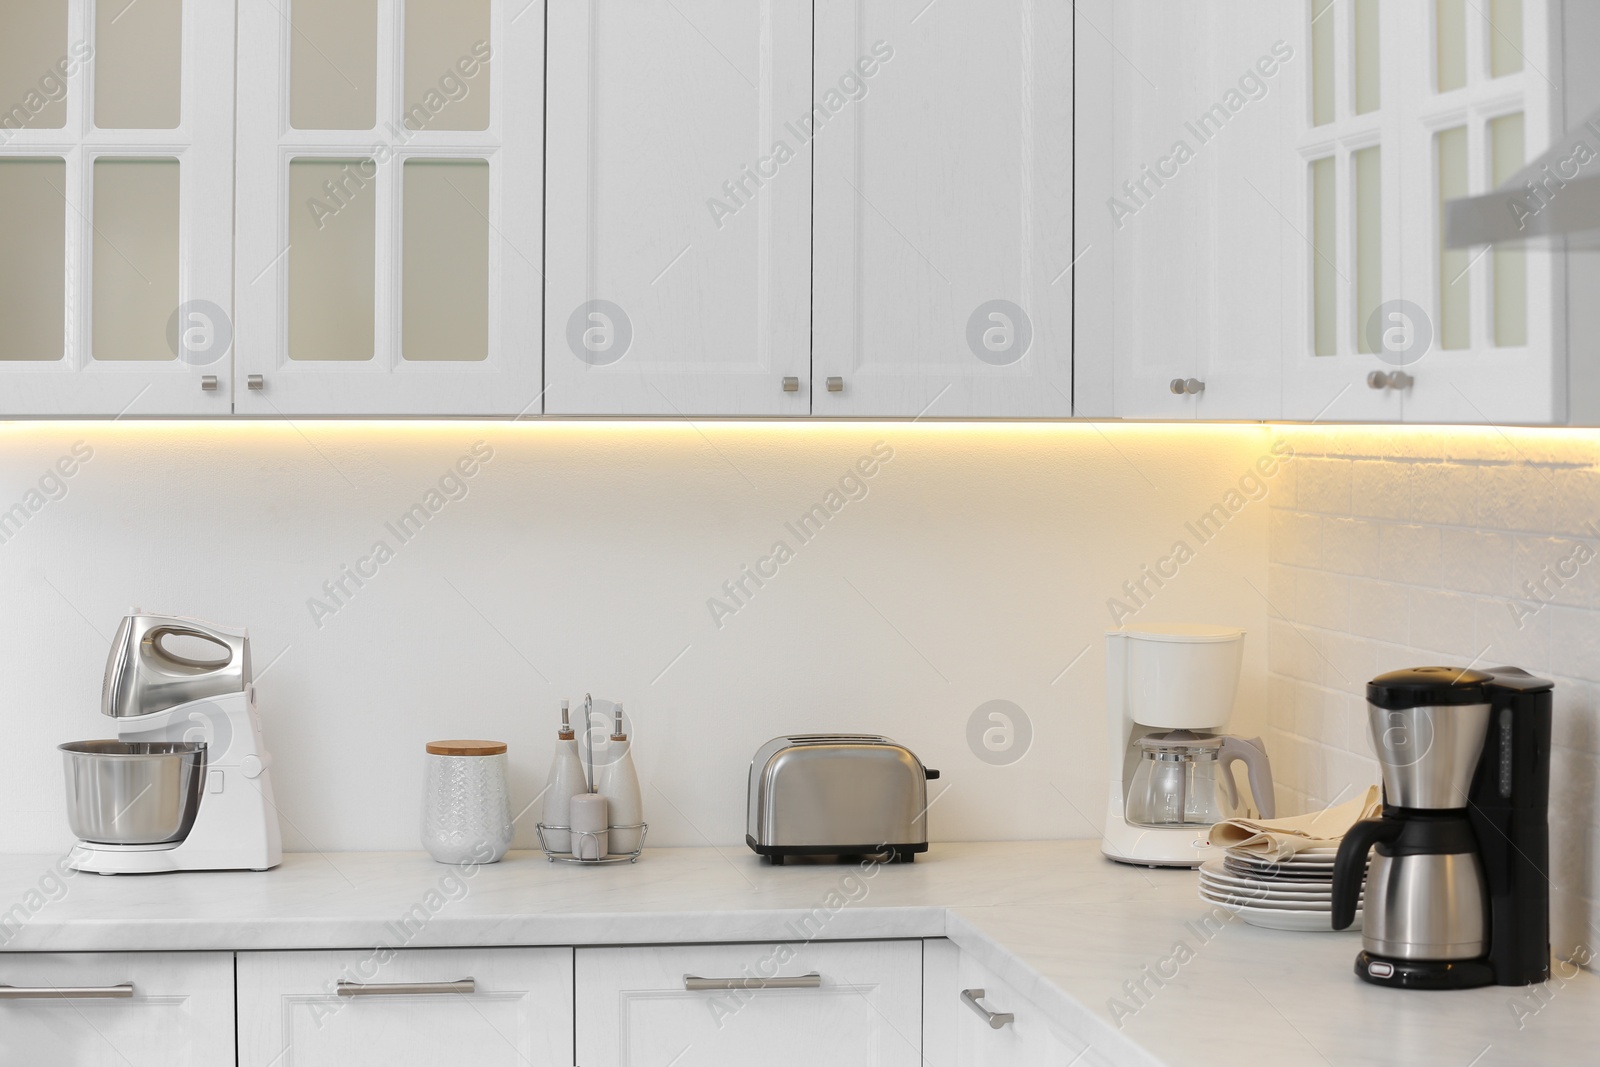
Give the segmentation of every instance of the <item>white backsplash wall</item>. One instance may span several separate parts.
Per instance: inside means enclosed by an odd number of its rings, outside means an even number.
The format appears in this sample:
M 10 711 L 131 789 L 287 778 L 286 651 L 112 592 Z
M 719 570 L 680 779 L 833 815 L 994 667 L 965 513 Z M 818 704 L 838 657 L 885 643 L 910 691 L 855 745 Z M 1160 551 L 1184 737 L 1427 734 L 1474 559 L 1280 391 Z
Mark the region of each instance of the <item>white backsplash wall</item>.
M 1419 665 L 1515 665 L 1556 680 L 1551 816 L 1556 947 L 1600 944 L 1600 818 L 1597 814 L 1597 770 L 1600 766 L 1600 466 L 1600 439 L 1592 431 L 1419 428 L 1290 428 L 1282 430 L 1298 456 L 1270 496 L 1270 745 L 1286 802 L 1307 811 L 1379 780 L 1366 723 L 1364 684 L 1378 672 Z
M 1268 507 L 1248 477 L 1276 438 L 1266 426 L 636 423 L 238 423 L 0 424 L 0 509 L 23 505 L 0 525 L 0 716 L 7 738 L 0 764 L 0 851 L 59 851 L 69 844 L 57 743 L 112 734 L 97 705 L 108 640 L 131 605 L 249 625 L 286 846 L 294 850 L 417 849 L 423 743 L 478 736 L 507 741 L 519 807 L 541 787 L 554 741 L 557 701 L 585 693 L 627 702 L 654 844 L 743 846 L 746 767 L 759 744 L 784 731 L 862 730 L 894 735 L 943 772 L 930 818 L 936 840 L 1098 836 L 1104 805 L 1103 636 L 1115 596 L 1142 622 L 1215 621 L 1249 630 L 1237 729 L 1264 730 Z M 973 711 L 993 699 L 1015 702 L 1032 723 L 1032 747 L 1012 766 L 983 762 L 967 744 Z M 819 534 L 793 531 L 815 504 L 829 517 Z M 1198 539 L 1187 527 L 1209 513 L 1221 532 Z M 536 812 L 518 822 L 517 846 L 530 847 Z M 1176 542 L 1192 541 L 1192 558 L 1172 561 Z M 757 587 L 744 568 L 769 572 Z M 793 558 L 772 558 L 781 539 Z

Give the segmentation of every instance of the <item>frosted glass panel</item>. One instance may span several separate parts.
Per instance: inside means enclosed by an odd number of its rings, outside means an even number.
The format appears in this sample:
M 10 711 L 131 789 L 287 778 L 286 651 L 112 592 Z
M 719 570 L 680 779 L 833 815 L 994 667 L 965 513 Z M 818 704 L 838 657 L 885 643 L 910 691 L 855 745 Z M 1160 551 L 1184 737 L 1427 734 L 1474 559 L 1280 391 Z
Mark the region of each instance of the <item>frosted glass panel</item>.
M 179 302 L 179 164 L 177 160 L 97 159 L 93 167 L 93 358 L 100 360 L 173 360 L 177 356 L 168 343 L 166 327 Z
M 1380 149 L 1375 146 L 1354 153 L 1352 157 L 1355 193 L 1356 247 L 1356 314 L 1355 327 L 1359 352 L 1370 353 L 1372 349 L 1367 338 L 1366 324 L 1383 300 L 1382 259 L 1381 168 Z
M 1438 335 L 1441 349 L 1466 349 L 1470 343 L 1470 280 L 1466 273 L 1471 259 L 1467 250 L 1443 248 L 1441 237 L 1439 286 L 1440 290 Z M 1438 233 L 1443 234 L 1443 202 L 1467 195 L 1467 131 L 1464 126 L 1442 131 L 1436 135 L 1436 164 L 1439 200 Z
M 483 161 L 411 161 L 404 166 L 402 355 L 407 360 L 482 360 L 488 356 L 489 165 Z
M 103 0 L 96 4 L 94 124 L 103 129 L 172 129 L 180 125 L 181 107 L 182 0 Z
M 66 176 L 64 160 L 0 158 L 0 324 L 0 361 L 58 360 L 64 357 L 66 212 L 65 189 Z
M 1492 254 L 1494 330 L 1494 345 L 1505 347 L 1521 346 L 1527 344 L 1526 254 L 1519 248 L 1496 248 Z M 1497 187 L 1509 180 L 1524 164 L 1524 116 L 1518 113 L 1494 119 L 1490 124 L 1490 144 L 1492 156 L 1492 185 Z
M 1335 116 L 1335 14 L 1333 10 L 1333 0 L 1310 0 L 1312 81 L 1312 125 L 1321 125 L 1332 122 Z
M 374 356 L 376 167 L 372 160 L 316 160 L 294 160 L 289 165 L 290 245 L 288 256 L 288 356 L 294 360 L 321 361 L 368 360 Z
M 1490 0 L 1488 7 L 1490 25 L 1489 30 L 1490 71 L 1491 77 L 1498 77 L 1519 72 L 1523 69 L 1522 0 Z
M 487 60 L 491 52 L 490 37 L 489 0 L 405 0 L 404 121 L 408 129 L 486 130 L 489 118 L 489 76 Z
M 298 129 L 371 130 L 376 124 L 377 0 L 294 0 L 287 5 L 292 27 L 290 54 L 290 125 Z
M 1354 109 L 1358 115 L 1377 110 L 1380 105 L 1380 49 L 1378 0 L 1355 0 L 1353 7 Z
M 59 0 L 5 0 L 0 5 L 0 110 L 0 145 L 8 139 L 8 130 L 27 128 L 62 128 L 65 124 L 66 71 L 79 70 L 79 60 L 68 58 L 67 29 L 67 4 Z
M 1313 258 L 1314 350 L 1316 355 L 1334 355 L 1337 351 L 1337 290 L 1334 266 L 1337 217 L 1335 182 L 1335 160 L 1329 157 L 1311 163 L 1313 231 Z
M 1436 87 L 1439 92 L 1447 92 L 1466 86 L 1466 0 L 1435 0 L 1436 66 Z

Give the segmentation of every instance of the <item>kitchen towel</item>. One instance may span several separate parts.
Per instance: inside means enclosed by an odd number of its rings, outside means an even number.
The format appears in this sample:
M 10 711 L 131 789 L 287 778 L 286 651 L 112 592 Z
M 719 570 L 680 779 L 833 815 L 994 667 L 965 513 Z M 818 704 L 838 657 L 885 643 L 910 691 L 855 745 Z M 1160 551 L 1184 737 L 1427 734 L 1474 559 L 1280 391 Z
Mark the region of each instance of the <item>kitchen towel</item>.
M 1337 847 L 1344 835 L 1355 822 L 1380 816 L 1382 807 L 1379 787 L 1373 784 L 1363 795 L 1345 803 L 1310 814 L 1273 820 L 1233 819 L 1214 824 L 1208 837 L 1213 846 L 1224 847 L 1271 860 L 1283 860 L 1305 849 Z

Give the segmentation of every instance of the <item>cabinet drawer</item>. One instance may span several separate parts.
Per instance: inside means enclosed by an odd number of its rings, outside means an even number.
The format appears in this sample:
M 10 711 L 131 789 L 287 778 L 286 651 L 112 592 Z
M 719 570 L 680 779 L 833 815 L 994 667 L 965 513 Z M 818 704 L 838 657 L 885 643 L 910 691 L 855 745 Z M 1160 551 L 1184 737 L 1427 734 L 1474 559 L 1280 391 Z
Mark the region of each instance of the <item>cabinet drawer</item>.
M 92 1067 L 208 1067 L 233 1062 L 233 958 L 231 953 L 0 953 L 0 987 L 0 1020 L 0 1063 Z
M 916 1067 L 920 1062 L 921 942 L 886 941 L 635 947 L 576 949 L 576 1062 L 584 1067 L 662 1067 L 715 1067 L 758 1062 L 765 1067 Z
M 250 1067 L 292 1063 L 297 1067 L 361 1064 L 410 1065 L 458 1063 L 484 1067 L 564 1067 L 572 1062 L 572 949 L 364 950 L 240 953 L 238 957 L 239 1066 Z

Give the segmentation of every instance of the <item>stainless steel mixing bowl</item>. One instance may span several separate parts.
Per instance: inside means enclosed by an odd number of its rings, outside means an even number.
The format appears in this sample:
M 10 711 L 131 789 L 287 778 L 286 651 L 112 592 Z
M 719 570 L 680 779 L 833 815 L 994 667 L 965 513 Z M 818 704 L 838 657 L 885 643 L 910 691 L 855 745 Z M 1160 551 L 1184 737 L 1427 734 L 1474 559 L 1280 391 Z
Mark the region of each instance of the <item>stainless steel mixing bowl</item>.
M 200 805 L 206 774 L 206 744 L 189 742 L 123 742 L 110 739 L 60 744 L 65 763 L 68 819 L 74 835 L 84 842 L 118 845 L 152 845 L 183 841 L 192 827 Z

